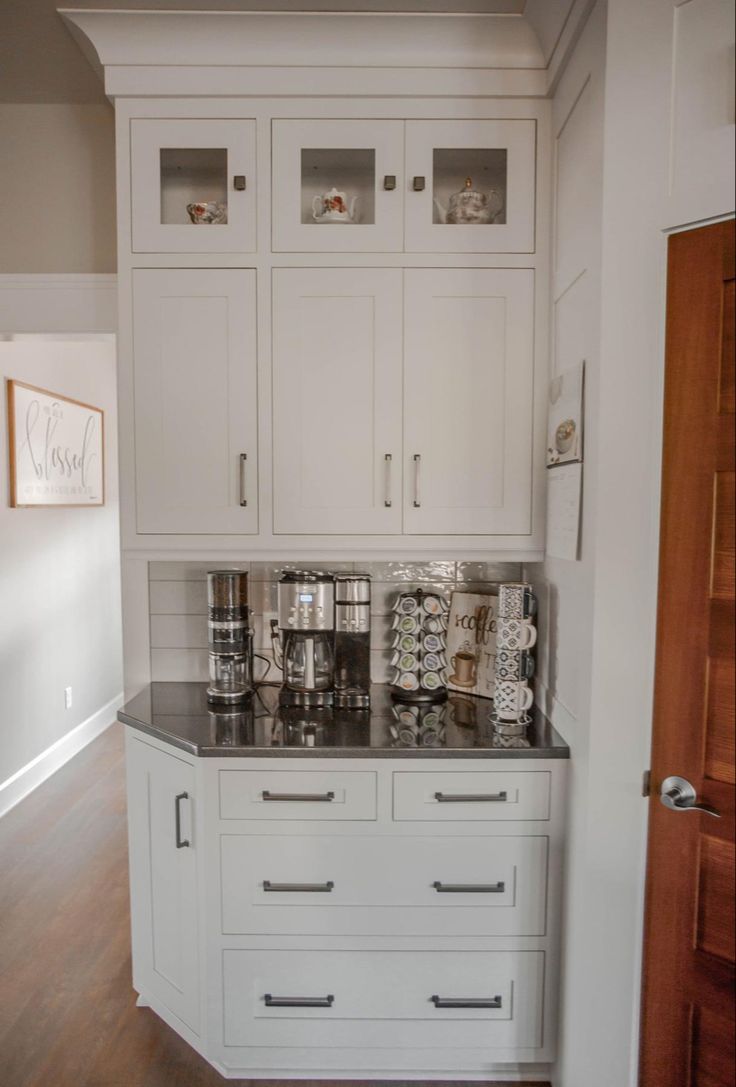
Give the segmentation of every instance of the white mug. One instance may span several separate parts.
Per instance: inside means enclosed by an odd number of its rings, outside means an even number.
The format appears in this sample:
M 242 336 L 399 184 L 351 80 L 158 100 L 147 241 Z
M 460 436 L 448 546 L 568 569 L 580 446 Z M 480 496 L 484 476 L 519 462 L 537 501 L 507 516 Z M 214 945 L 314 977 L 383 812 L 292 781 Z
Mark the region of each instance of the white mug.
M 517 651 L 531 648 L 535 645 L 537 637 L 537 630 L 534 625 L 520 618 L 498 618 L 497 623 L 497 634 L 496 643 L 497 649 L 508 649 Z
M 495 714 L 498 718 L 508 721 L 516 721 L 530 709 L 533 703 L 533 690 L 524 682 L 496 680 L 493 698 Z

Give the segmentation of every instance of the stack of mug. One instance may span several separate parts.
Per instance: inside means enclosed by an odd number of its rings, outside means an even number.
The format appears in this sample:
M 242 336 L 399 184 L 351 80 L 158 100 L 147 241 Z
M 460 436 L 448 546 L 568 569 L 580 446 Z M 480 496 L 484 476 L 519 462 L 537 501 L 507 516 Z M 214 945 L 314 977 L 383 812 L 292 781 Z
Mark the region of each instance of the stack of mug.
M 534 673 L 535 662 L 531 651 L 536 642 L 537 631 L 533 621 L 536 610 L 536 602 L 531 586 L 524 583 L 506 583 L 499 586 L 498 614 L 496 640 L 494 704 L 491 720 L 495 730 L 501 735 L 512 736 L 522 735 L 531 721 L 530 711 L 535 697 L 529 683 Z
M 207 573 L 208 611 L 209 672 L 210 681 L 206 691 L 209 702 L 230 704 L 237 703 L 248 697 L 252 690 L 252 632 L 250 628 L 246 572 L 235 570 L 216 570 Z
M 391 682 L 393 696 L 403 701 L 438 701 L 446 698 L 446 635 L 449 606 L 446 600 L 437 594 L 420 591 L 400 593 L 395 602 L 393 628 L 394 633 Z

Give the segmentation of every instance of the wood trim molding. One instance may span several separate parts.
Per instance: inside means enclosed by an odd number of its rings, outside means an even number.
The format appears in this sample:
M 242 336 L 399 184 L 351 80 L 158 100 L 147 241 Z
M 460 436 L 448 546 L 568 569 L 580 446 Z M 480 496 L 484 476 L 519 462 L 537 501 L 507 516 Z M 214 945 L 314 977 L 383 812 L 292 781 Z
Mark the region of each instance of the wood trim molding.
M 0 335 L 18 333 L 57 334 L 84 333 L 88 334 L 115 333 L 117 329 L 117 276 L 112 274 L 0 274 Z

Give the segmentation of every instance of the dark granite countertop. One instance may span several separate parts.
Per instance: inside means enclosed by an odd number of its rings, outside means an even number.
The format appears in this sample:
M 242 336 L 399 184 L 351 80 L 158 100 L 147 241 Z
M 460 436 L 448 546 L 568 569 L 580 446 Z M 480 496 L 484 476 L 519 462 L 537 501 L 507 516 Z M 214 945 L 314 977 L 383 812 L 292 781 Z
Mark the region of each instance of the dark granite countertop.
M 234 709 L 207 704 L 205 683 L 155 682 L 136 695 L 118 714 L 119 721 L 199 757 L 277 757 L 504 758 L 569 758 L 569 747 L 536 707 L 525 737 L 496 736 L 489 720 L 490 701 L 475 696 L 451 694 L 445 703 L 416 706 L 393 702 L 387 685 L 373 685 L 370 710 L 302 709 L 278 707 L 278 687 L 262 686 L 248 704 Z

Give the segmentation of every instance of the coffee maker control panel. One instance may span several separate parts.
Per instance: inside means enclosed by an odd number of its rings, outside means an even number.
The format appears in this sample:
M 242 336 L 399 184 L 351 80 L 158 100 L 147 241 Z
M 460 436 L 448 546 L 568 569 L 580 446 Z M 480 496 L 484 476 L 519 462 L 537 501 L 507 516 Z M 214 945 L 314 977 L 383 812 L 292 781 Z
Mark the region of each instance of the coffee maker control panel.
M 279 625 L 283 630 L 308 631 L 331 631 L 334 627 L 334 587 L 332 581 L 299 582 L 295 581 L 283 582 L 279 583 Z

